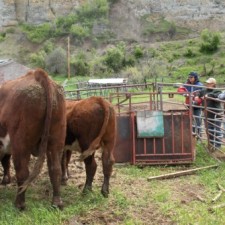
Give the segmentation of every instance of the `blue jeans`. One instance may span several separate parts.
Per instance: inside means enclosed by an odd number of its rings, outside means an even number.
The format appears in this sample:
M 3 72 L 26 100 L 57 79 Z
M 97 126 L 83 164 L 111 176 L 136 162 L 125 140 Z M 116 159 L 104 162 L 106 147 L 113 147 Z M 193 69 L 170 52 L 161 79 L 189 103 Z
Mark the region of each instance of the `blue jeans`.
M 198 135 L 200 138 L 201 136 L 201 126 L 202 122 L 201 113 L 202 112 L 201 108 L 193 108 L 193 126 L 192 131 Z

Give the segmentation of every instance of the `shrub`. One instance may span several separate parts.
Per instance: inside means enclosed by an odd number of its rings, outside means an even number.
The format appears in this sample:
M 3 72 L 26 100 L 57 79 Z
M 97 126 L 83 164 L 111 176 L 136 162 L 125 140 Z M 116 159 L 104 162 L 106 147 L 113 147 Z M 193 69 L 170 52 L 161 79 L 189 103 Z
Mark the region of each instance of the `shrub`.
M 175 23 L 171 23 L 168 30 L 169 37 L 172 38 L 176 35 L 177 29 Z
M 78 13 L 80 21 L 84 22 L 85 21 L 88 19 L 90 20 L 97 19 L 104 17 L 107 17 L 109 9 L 108 1 L 106 0 L 90 0 L 92 1 L 87 1 L 87 3 L 84 3 L 78 11 Z
M 31 54 L 29 58 L 30 63 L 35 67 L 39 67 L 44 69 L 45 67 L 45 58 L 47 55 L 45 51 L 43 50 L 40 51 L 36 53 Z
M 135 46 L 134 51 L 134 55 L 136 59 L 139 59 L 143 57 L 144 55 L 143 48 L 139 46 Z
M 126 55 L 126 57 L 124 59 L 123 66 L 134 66 L 136 61 L 135 57 L 132 55 Z
M 89 75 L 90 69 L 90 68 L 87 62 L 79 59 L 77 60 L 72 64 L 73 66 L 74 74 L 80 76 L 85 76 Z
M 71 60 L 71 64 L 73 73 L 78 76 L 82 76 L 89 75 L 90 71 L 90 66 L 87 62 L 87 61 L 86 57 L 84 53 L 80 52 L 76 57 Z
M 124 57 L 124 52 L 118 47 L 114 47 L 116 48 L 111 48 L 107 50 L 104 61 L 107 66 L 115 72 L 117 72 L 123 67 Z
M 60 47 L 58 47 L 49 54 L 46 58 L 46 68 L 50 73 L 57 74 L 65 74 L 66 72 L 67 64 L 66 51 Z
M 82 39 L 88 37 L 90 32 L 88 28 L 78 24 L 75 24 L 71 26 L 70 32 L 72 36 L 73 37 L 79 40 L 80 41 L 82 41 Z
M 1 32 L 0 35 L 0 42 L 5 40 L 6 36 L 6 33 L 5 32 Z
M 216 51 L 217 50 L 220 43 L 221 38 L 220 33 L 216 32 L 212 32 L 207 29 L 204 29 L 201 33 L 201 39 L 202 41 L 200 47 L 200 51 L 206 53 L 211 53 Z
M 129 82 L 133 84 L 140 84 L 144 82 L 144 77 L 140 71 L 135 67 L 130 67 L 125 70 L 127 71 L 125 71 L 123 76 L 128 78 Z
M 51 38 L 54 34 L 52 26 L 50 23 L 43 23 L 43 24 L 36 26 L 25 24 L 22 25 L 22 28 L 25 32 L 27 36 L 27 37 L 31 42 L 36 43 L 40 43 L 49 38 L 50 36 Z
M 103 62 L 101 59 L 96 59 L 98 60 L 94 60 L 96 61 L 92 63 L 90 67 L 90 74 L 91 76 L 102 77 L 110 77 L 111 73 L 111 72 Z
M 78 15 L 70 13 L 72 14 L 66 15 L 68 16 L 58 17 L 56 20 L 56 31 L 55 31 L 57 36 L 68 34 L 70 30 L 72 25 L 76 23 L 78 20 L 77 16 Z
M 48 40 L 44 43 L 43 48 L 43 50 L 48 54 L 52 52 L 54 49 L 54 44 L 49 40 Z
M 186 57 L 190 58 L 196 56 L 196 55 L 191 48 L 187 48 L 185 51 L 185 53 L 183 55 Z

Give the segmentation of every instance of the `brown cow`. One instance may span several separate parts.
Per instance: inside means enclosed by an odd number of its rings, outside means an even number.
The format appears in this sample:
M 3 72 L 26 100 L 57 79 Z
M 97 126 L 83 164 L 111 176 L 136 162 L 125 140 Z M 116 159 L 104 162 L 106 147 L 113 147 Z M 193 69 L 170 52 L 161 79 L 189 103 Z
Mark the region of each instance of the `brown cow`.
M 1 146 L 0 150 L 1 160 L 4 171 L 4 175 L 2 183 L 6 184 L 10 182 L 9 163 L 10 154 L 12 155 L 16 176 L 18 186 L 18 190 L 15 202 L 15 206 L 21 210 L 25 208 L 25 192 L 28 186 L 37 176 L 40 172 L 46 155 L 50 179 L 53 187 L 53 205 L 61 208 L 63 205 L 60 195 L 61 169 L 61 158 L 65 140 L 66 128 L 65 100 L 64 99 L 63 90 L 49 78 L 46 72 L 41 69 L 28 72 L 27 74 L 16 79 L 5 83 L 0 88 L 0 136 Z M 31 155 L 39 156 L 30 174 L 29 172 L 29 162 Z
M 102 160 L 104 179 L 101 191 L 104 197 L 108 197 L 109 191 L 109 182 L 112 171 L 112 167 L 114 163 L 114 159 L 113 152 L 116 140 L 116 115 L 113 106 L 107 101 L 100 97 L 90 97 L 90 98 L 78 101 L 66 101 L 67 126 L 66 139 L 63 157 L 62 162 L 62 183 L 65 183 L 68 178 L 68 164 L 70 160 L 71 150 L 76 150 L 76 146 L 75 142 L 77 139 L 81 153 L 81 159 L 84 160 L 86 172 L 86 182 L 83 191 L 84 192 L 92 189 L 92 183 L 96 172 L 97 166 L 94 156 L 96 150 L 101 147 L 102 149 Z

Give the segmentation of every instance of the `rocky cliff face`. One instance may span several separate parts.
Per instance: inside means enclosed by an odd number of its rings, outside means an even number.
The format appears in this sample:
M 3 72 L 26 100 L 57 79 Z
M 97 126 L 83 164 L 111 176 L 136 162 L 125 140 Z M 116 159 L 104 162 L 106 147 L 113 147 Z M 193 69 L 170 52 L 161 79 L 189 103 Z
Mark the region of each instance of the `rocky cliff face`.
M 27 22 L 31 24 L 39 24 L 50 21 L 56 18 L 56 17 L 65 15 L 71 12 L 75 8 L 79 6 L 82 0 L 0 0 L 0 28 L 9 26 L 17 24 L 19 22 Z
M 132 39 L 136 39 L 140 38 L 141 24 L 137 22 L 143 16 L 147 16 L 147 20 L 152 23 L 161 17 L 168 21 L 173 22 L 178 26 L 189 28 L 194 31 L 200 31 L 205 28 L 216 31 L 224 31 L 225 27 L 224 23 L 225 19 L 225 0 L 157 0 L 159 1 L 151 0 L 121 0 L 111 8 L 111 13 L 110 13 L 112 25 L 113 28 L 120 38 L 130 37 Z
M 138 32 L 140 28 L 137 22 L 142 16 L 148 15 L 148 19 L 151 21 L 158 17 L 163 17 L 169 21 L 173 21 L 178 25 L 187 27 L 198 30 L 202 29 L 206 27 L 215 30 L 221 30 L 225 29 L 224 23 L 225 19 L 225 0 L 150 0 L 120 0 L 111 7 L 110 16 L 113 28 L 117 31 L 125 30 L 124 34 L 120 35 L 127 35 L 127 32 L 135 36 Z M 18 22 L 25 21 L 32 24 L 41 24 L 39 23 L 50 21 L 59 16 L 62 16 L 67 14 L 84 2 L 86 0 L 0 0 L 0 28 L 1 28 L 17 24 Z

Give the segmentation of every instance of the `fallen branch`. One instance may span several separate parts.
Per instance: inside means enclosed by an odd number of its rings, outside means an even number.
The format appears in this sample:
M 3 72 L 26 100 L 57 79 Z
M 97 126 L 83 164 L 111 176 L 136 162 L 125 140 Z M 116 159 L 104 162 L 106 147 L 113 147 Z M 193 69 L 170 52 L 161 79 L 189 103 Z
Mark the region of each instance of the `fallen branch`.
M 147 178 L 148 181 L 155 180 L 168 179 L 182 176 L 194 174 L 196 172 L 200 170 L 208 169 L 212 168 L 216 168 L 219 166 L 217 165 L 210 165 L 212 166 L 207 166 L 193 169 L 182 171 L 172 173 L 163 175 L 155 176 Z
M 224 192 L 225 192 L 225 188 L 224 188 L 219 184 L 217 184 L 219 189 L 220 190 Z
M 221 189 L 216 196 L 212 199 L 212 202 L 216 202 L 221 196 L 223 192 Z
M 190 193 L 198 200 L 202 202 L 206 202 L 206 200 L 204 198 L 192 191 Z
M 225 207 L 225 203 L 222 203 L 222 204 L 210 207 L 209 210 L 212 211 L 216 209 Z
M 217 195 L 212 199 L 212 203 L 213 202 L 217 201 L 221 196 L 223 192 L 224 194 L 225 190 L 220 184 L 217 184 L 218 186 L 219 191 Z

